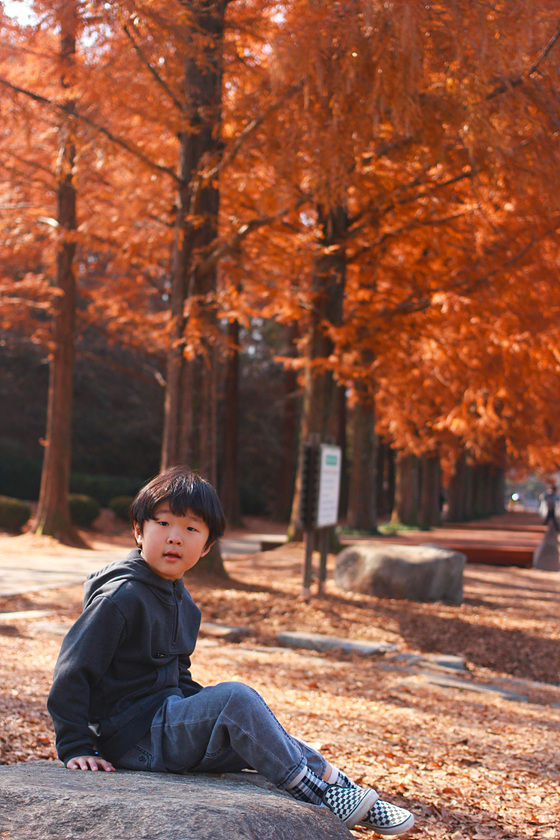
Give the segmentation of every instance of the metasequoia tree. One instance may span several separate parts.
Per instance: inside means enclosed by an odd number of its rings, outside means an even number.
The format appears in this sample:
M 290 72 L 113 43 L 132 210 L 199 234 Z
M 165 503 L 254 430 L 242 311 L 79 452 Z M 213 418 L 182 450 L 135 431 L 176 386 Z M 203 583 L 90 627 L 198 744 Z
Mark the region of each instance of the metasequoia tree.
M 86 129 L 95 126 L 95 86 L 86 84 L 88 67 L 76 52 L 77 33 L 85 29 L 83 20 L 78 20 L 77 7 L 69 3 L 43 4 L 44 27 L 10 28 L 11 40 L 3 44 L 2 84 L 3 104 L 10 117 L 2 137 L 3 188 L 12 201 L 2 218 L 6 293 L 1 310 L 6 326 L 24 331 L 48 346 L 51 358 L 47 427 L 41 489 L 36 527 L 40 533 L 51 534 L 63 540 L 78 540 L 68 513 L 68 484 L 70 471 L 74 342 L 76 330 L 76 257 L 79 261 L 80 297 L 79 329 L 98 321 L 101 311 L 110 331 L 123 333 L 123 324 L 133 329 L 133 321 L 144 325 L 144 337 L 150 334 L 141 311 L 125 311 L 135 299 L 138 286 L 133 275 L 117 283 L 109 255 L 129 250 L 126 271 L 133 269 L 134 221 L 128 229 L 128 242 L 122 239 L 124 208 L 133 204 L 109 207 L 110 184 L 117 179 L 117 168 L 107 164 L 107 142 L 131 156 L 127 143 L 115 144 L 102 119 L 96 127 L 94 145 Z M 139 192 L 141 177 L 122 166 L 119 182 L 131 198 L 131 180 Z M 77 193 L 87 196 L 79 226 L 76 213 Z M 113 287 L 107 295 L 107 283 L 98 282 L 101 263 Z M 28 317 L 39 308 L 50 316 L 48 321 Z M 127 303 L 115 305 L 120 295 Z M 92 304 L 86 311 L 84 297 Z M 149 225 L 143 224 L 143 240 Z M 143 340 L 136 328 L 137 341 Z
M 269 214 L 240 224 L 237 210 L 236 225 L 226 224 L 218 239 L 219 183 L 225 163 L 229 165 L 236 155 L 241 143 L 265 117 L 270 104 L 253 106 L 255 114 L 252 120 L 230 120 L 228 128 L 231 140 L 222 154 L 222 92 L 224 21 L 226 3 L 200 3 L 183 10 L 181 22 L 140 4 L 128 4 L 129 16 L 134 22 L 134 30 L 127 24 L 128 37 L 134 46 L 136 64 L 157 89 L 174 112 L 179 140 L 179 165 L 174 180 L 175 197 L 173 222 L 174 228 L 169 285 L 171 317 L 168 340 L 168 368 L 163 455 L 163 464 L 187 460 L 215 481 L 217 468 L 216 431 L 219 360 L 229 361 L 227 410 L 234 407 L 235 370 L 235 347 L 228 352 L 223 334 L 218 330 L 215 317 L 218 259 L 229 253 L 253 230 L 270 223 Z M 226 475 L 234 469 L 235 425 L 230 415 L 226 417 L 228 460 L 223 464 Z M 162 33 L 168 25 L 167 38 L 174 44 L 167 59 L 162 62 Z M 230 346 L 235 344 L 235 315 L 227 315 L 230 325 Z M 224 498 L 229 514 L 235 507 L 235 500 L 226 493 Z M 229 299 L 226 306 L 231 313 L 234 309 Z
M 73 116 L 73 66 L 76 49 L 77 25 L 77 12 L 74 0 L 61 0 L 58 11 L 60 31 L 60 84 L 64 94 L 63 106 L 65 114 L 59 125 L 59 150 L 56 171 L 57 204 L 56 209 L 57 235 L 56 274 L 55 282 L 57 293 L 54 299 L 52 348 L 49 371 L 49 385 L 44 459 L 37 516 L 34 528 L 37 533 L 54 536 L 62 541 L 70 539 L 76 541 L 77 535 L 73 532 L 68 503 L 71 456 L 71 441 L 76 289 L 74 266 L 77 221 L 76 210 L 76 192 L 73 180 L 76 151 Z
M 353 377 L 367 376 L 368 367 L 380 408 L 380 425 L 406 453 L 423 455 L 435 462 L 438 447 L 450 439 L 426 395 L 426 383 L 432 380 L 437 402 L 447 406 L 449 421 L 456 403 L 441 398 L 442 382 L 427 371 L 422 359 L 409 354 L 402 347 L 409 329 L 429 335 L 436 322 L 426 314 L 433 309 L 446 316 L 437 320 L 440 340 L 444 343 L 455 322 L 469 336 L 469 326 L 445 306 L 452 296 L 466 298 L 472 306 L 491 313 L 495 299 L 485 301 L 482 292 L 490 286 L 516 283 L 516 265 L 523 265 L 524 252 L 552 235 L 555 227 L 550 215 L 557 209 L 546 205 L 532 189 L 524 211 L 510 174 L 514 166 L 518 174 L 528 167 L 527 186 L 541 178 L 541 190 L 547 172 L 554 177 L 554 159 L 546 136 L 551 114 L 541 90 L 531 84 L 537 62 L 543 70 L 542 58 L 555 39 L 539 41 L 538 62 L 530 54 L 519 52 L 520 75 L 515 75 L 511 87 L 520 88 L 522 80 L 531 90 L 524 92 L 525 101 L 507 100 L 508 85 L 496 86 L 495 78 L 505 69 L 506 46 L 491 54 L 487 44 L 483 80 L 474 74 L 479 38 L 485 37 L 479 28 L 470 28 L 468 15 L 462 20 L 458 40 L 461 56 L 445 31 L 431 25 L 428 30 L 438 49 L 433 56 L 427 50 L 422 62 L 424 81 L 417 105 L 423 116 L 420 127 L 412 120 L 408 132 L 395 132 L 393 116 L 380 125 L 379 136 L 388 138 L 362 157 L 363 186 L 369 184 L 369 208 L 356 183 L 356 204 L 349 203 L 349 235 L 355 247 L 347 247 L 347 259 L 362 271 L 370 265 L 371 281 L 347 276 L 344 326 L 330 331 L 335 338 L 335 357 L 342 361 L 337 371 L 351 385 Z M 478 423 L 469 427 L 468 445 L 484 449 L 485 435 L 495 444 L 491 413 L 478 413 Z M 501 34 L 514 38 L 519 22 L 503 14 Z M 395 362 L 401 360 L 406 389 L 397 394 L 394 386 Z M 486 382 L 480 393 L 493 390 L 492 371 L 485 367 Z M 422 517 L 429 519 L 435 505 L 424 503 Z M 405 158 L 398 174 L 392 169 L 401 152 Z M 392 399 L 383 399 L 383 381 L 389 384 Z M 503 303 L 506 310 L 512 301 L 507 288 Z M 464 380 L 460 380 L 455 399 L 464 393 Z M 408 436 L 397 433 L 398 424 L 412 432 Z M 501 86 L 505 100 L 496 105 L 496 99 Z M 410 500 L 414 490 L 411 482 L 404 495 Z M 443 71 L 449 74 L 445 87 L 440 86 Z M 489 16 L 488 31 L 492 31 L 497 22 Z M 544 31 L 543 25 L 535 26 L 534 38 Z M 450 64 L 441 66 L 441 55 L 447 55 Z M 410 393 L 423 395 L 421 400 L 411 401 Z M 388 342 L 387 329 L 397 331 Z M 412 384 L 418 370 L 419 389 Z M 472 83 L 466 73 L 473 67 Z M 432 463 L 423 472 L 431 474 Z M 416 421 L 414 403 L 419 404 Z
M 220 385 L 221 364 L 230 364 L 228 402 L 233 408 L 232 385 L 235 379 L 235 308 L 218 287 L 218 263 L 255 229 L 270 222 L 268 217 L 244 220 L 238 206 L 229 221 L 220 216 L 221 181 L 244 142 L 265 117 L 271 103 L 254 101 L 252 119 L 243 114 L 229 119 L 226 143 L 222 131 L 225 18 L 227 2 L 201 2 L 175 8 L 160 8 L 152 4 L 132 3 L 119 5 L 129 45 L 120 37 L 125 56 L 133 50 L 134 65 L 141 78 L 140 90 L 152 90 L 169 109 L 164 124 L 178 135 L 178 165 L 171 184 L 174 196 L 172 221 L 173 229 L 168 286 L 170 319 L 164 335 L 168 350 L 165 414 L 162 455 L 163 466 L 178 461 L 189 462 L 216 482 L 217 478 L 217 402 Z M 217 299 L 220 295 L 227 305 L 230 328 L 229 340 L 217 323 Z M 235 424 L 227 417 L 228 440 L 226 470 L 234 469 Z M 230 88 L 239 84 L 232 71 L 238 63 L 236 45 L 228 42 Z M 128 84 L 113 94 L 113 103 L 129 101 L 130 92 Z M 225 494 L 229 513 L 235 508 L 235 500 Z M 139 82 L 131 78 L 132 90 L 138 90 Z M 138 110 L 147 108 L 139 101 Z
M 46 189 L 55 193 L 55 207 L 45 218 L 35 217 L 35 222 L 50 226 L 53 231 L 54 261 L 51 272 L 43 254 L 38 263 L 38 275 L 12 276 L 17 285 L 9 290 L 6 303 L 9 308 L 17 301 L 22 318 L 27 308 L 22 303 L 29 294 L 32 307 L 38 296 L 50 308 L 52 316 L 48 336 L 40 329 L 35 334 L 46 339 L 50 350 L 48 402 L 43 466 L 38 510 L 34 527 L 37 533 L 55 536 L 62 541 L 79 543 L 80 539 L 71 522 L 68 503 L 71 450 L 72 394 L 76 295 L 76 283 L 73 264 L 76 245 L 77 218 L 76 213 L 75 162 L 77 153 L 73 112 L 75 104 L 75 58 L 78 29 L 77 9 L 74 2 L 63 0 L 55 6 L 58 29 L 58 50 L 52 53 L 52 38 L 42 42 L 56 78 L 47 80 L 50 98 L 56 103 L 57 119 L 41 114 L 37 108 L 23 108 L 21 113 L 11 99 L 11 108 L 14 118 L 4 151 L 8 164 L 7 177 L 17 196 L 19 180 L 27 178 L 35 185 L 33 199 L 29 206 L 37 209 L 36 198 L 44 205 L 39 194 Z M 46 139 L 47 157 L 41 149 L 42 164 L 28 155 L 33 143 L 24 143 L 16 150 L 13 142 L 24 135 L 26 122 L 37 127 L 47 124 Z M 15 51 L 8 50 L 8 64 L 12 65 L 16 75 L 21 74 L 21 67 L 14 63 Z M 45 279 L 50 275 L 52 294 L 44 296 Z M 52 144 L 54 128 L 57 136 L 57 148 Z M 22 253 L 29 259 L 31 252 L 25 247 Z M 8 308 L 8 324 L 14 323 Z M 8 231 L 13 225 L 12 220 L 7 220 Z M 9 235 L 8 246 L 13 237 L 13 229 Z M 42 148 L 36 137 L 35 141 L 37 149 Z M 23 206 L 22 216 L 29 218 Z
M 198 468 L 215 483 L 217 475 L 216 448 L 216 369 L 215 348 L 216 328 L 210 298 L 216 287 L 216 269 L 215 264 L 203 271 L 200 264 L 217 238 L 219 191 L 214 178 L 206 176 L 202 168 L 215 166 L 219 161 L 221 146 L 222 50 L 226 1 L 211 3 L 194 3 L 186 52 L 183 83 L 185 129 L 179 133 L 179 182 L 176 196 L 174 241 L 171 262 L 171 338 L 168 358 L 165 421 L 162 457 L 162 465 L 191 460 L 194 428 L 198 431 L 199 456 L 196 460 Z M 185 326 L 187 318 L 196 323 L 199 340 L 196 357 L 186 346 Z
M 197 2 L 180 10 L 179 21 L 141 4 L 122 4 L 128 15 L 124 30 L 146 83 L 152 83 L 174 113 L 178 142 L 178 164 L 172 185 L 175 195 L 169 277 L 169 299 L 170 317 L 167 340 L 167 374 L 162 455 L 162 467 L 181 462 L 191 464 L 215 482 L 217 473 L 216 452 L 217 377 L 216 368 L 216 342 L 220 338 L 215 322 L 213 298 L 216 287 L 216 266 L 201 268 L 217 238 L 219 199 L 216 175 L 208 175 L 206 171 L 218 166 L 221 148 L 220 124 L 221 118 L 222 50 L 226 3 Z M 220 555 L 217 548 L 206 557 L 206 570 L 224 573 Z M 127 93 L 122 89 L 118 93 L 121 100 Z
M 554 190 L 544 188 L 557 178 L 555 122 L 557 115 L 557 24 L 552 3 L 519 3 L 513 8 L 445 2 L 315 2 L 300 0 L 280 5 L 248 2 L 226 2 L 89 4 L 82 18 L 88 48 L 72 90 L 72 108 L 49 89 L 52 79 L 7 73 L 30 107 L 18 125 L 71 121 L 78 142 L 71 186 L 84 196 L 74 245 L 80 266 L 80 323 L 100 323 L 111 337 L 147 347 L 168 365 L 164 463 L 186 459 L 211 477 L 227 479 L 227 507 L 235 511 L 237 352 L 254 319 L 270 319 L 291 332 L 295 357 L 282 349 L 291 395 L 297 375 L 303 396 L 301 439 L 314 432 L 344 442 L 346 396 L 350 404 L 350 517 L 355 527 L 375 528 L 375 425 L 400 453 L 399 464 L 417 459 L 420 490 L 416 515 L 428 525 L 433 520 L 440 467 L 447 479 L 461 459 L 482 465 L 529 457 L 533 465 L 554 457 L 555 413 L 547 402 L 555 388 L 556 247 L 557 209 Z M 29 163 L 17 160 L 16 142 L 0 149 L 14 176 L 5 198 L 22 202 L 41 191 L 38 167 L 31 185 L 18 178 Z M 22 266 L 21 235 L 1 217 L 11 272 Z M 51 298 L 40 276 L 18 278 L 20 293 L 31 291 L 33 306 L 47 306 Z M 228 433 L 223 456 L 216 444 L 218 417 Z M 45 196 L 55 183 L 54 167 L 45 166 Z M 540 448 L 525 431 L 533 421 L 544 443 Z M 538 303 L 550 303 L 551 320 L 539 320 Z M 528 283 L 535 293 L 526 307 L 523 292 Z M 511 370 L 524 370 L 517 392 Z M 525 383 L 539 373 L 530 398 Z M 38 237 L 25 250 L 39 254 Z M 43 238 L 56 230 L 42 224 Z M 412 498 L 403 483 L 401 497 Z
M 110 224 L 102 229 L 92 216 L 82 228 L 95 252 L 95 260 L 104 266 L 104 274 L 90 277 L 82 292 L 89 298 L 89 319 L 103 319 L 109 333 L 127 332 L 130 341 L 169 344 L 168 420 L 164 440 L 164 460 L 188 460 L 215 478 L 216 346 L 219 336 L 214 320 L 212 297 L 215 290 L 217 260 L 211 249 L 216 243 L 220 149 L 221 45 L 226 4 L 199 3 L 170 17 L 144 5 L 125 3 L 93 10 L 100 18 L 89 22 L 89 31 L 98 33 L 90 50 L 96 54 L 97 64 L 89 64 L 87 80 L 79 91 L 102 89 L 110 76 L 121 83 L 106 90 L 107 96 L 99 99 L 83 97 L 75 114 L 76 124 L 87 128 L 95 139 L 96 150 L 91 175 L 100 182 L 96 199 L 107 206 L 103 216 Z M 139 224 L 137 200 L 109 206 L 107 191 L 113 183 L 125 199 L 146 190 L 145 172 L 150 173 L 147 194 L 154 197 L 148 213 Z M 47 96 L 11 83 L 11 89 L 60 113 L 64 108 Z M 173 190 L 177 197 L 173 214 L 174 238 L 161 205 Z M 171 300 L 172 339 L 165 335 L 161 303 L 168 295 Z M 162 242 L 172 250 L 169 280 L 162 273 Z M 157 226 L 159 220 L 161 241 L 147 240 L 151 251 L 146 257 L 146 231 Z M 171 165 L 177 146 L 174 137 L 179 136 L 179 166 L 176 172 Z M 162 120 L 159 99 L 163 96 L 170 107 Z M 157 181 L 164 178 L 171 187 L 163 193 Z M 130 309 L 131 301 L 141 301 L 144 294 L 144 306 Z M 245 235 L 250 226 L 236 233 L 237 240 Z M 123 275 L 133 267 L 137 277 Z M 197 424 L 190 422 L 194 407 Z
M 305 303 L 305 330 L 301 344 L 305 359 L 304 393 L 300 437 L 303 442 L 310 434 L 343 443 L 343 394 L 334 375 L 333 344 L 329 328 L 342 326 L 346 279 L 346 245 L 349 228 L 348 199 L 356 168 L 356 157 L 371 140 L 377 99 L 382 93 L 365 96 L 369 81 L 381 62 L 386 70 L 393 64 L 395 56 L 384 50 L 384 26 L 387 22 L 387 10 L 369 3 L 342 3 L 302 2 L 289 4 L 274 45 L 272 67 L 274 78 L 282 83 L 300 84 L 299 95 L 290 101 L 290 114 L 279 113 L 277 130 L 282 136 L 282 159 L 274 158 L 278 174 L 296 187 L 300 195 L 307 195 L 307 206 L 300 212 L 299 226 L 313 225 L 315 237 L 306 274 L 309 279 L 307 288 L 300 282 L 300 294 Z M 290 526 L 292 536 L 297 532 L 300 477 L 298 472 Z M 393 24 L 406 45 L 407 35 L 402 14 L 394 14 Z

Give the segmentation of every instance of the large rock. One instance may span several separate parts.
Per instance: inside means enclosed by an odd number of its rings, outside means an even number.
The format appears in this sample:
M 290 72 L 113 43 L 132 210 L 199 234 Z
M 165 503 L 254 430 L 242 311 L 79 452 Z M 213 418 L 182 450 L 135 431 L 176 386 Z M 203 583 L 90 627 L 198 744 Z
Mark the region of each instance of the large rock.
M 339 819 L 326 809 L 302 803 L 279 791 L 259 776 L 251 773 L 219 775 L 179 775 L 125 771 L 113 773 L 67 770 L 57 762 L 36 761 L 0 767 L 0 837 L 12 840 L 155 840 L 353 840 L 352 835 Z
M 427 544 L 417 546 L 392 544 L 388 545 L 362 544 L 346 548 L 337 556 L 334 576 L 336 584 L 342 589 L 387 598 L 403 599 L 423 602 L 442 601 L 453 604 L 461 604 L 463 600 L 463 572 L 467 557 L 462 553 Z

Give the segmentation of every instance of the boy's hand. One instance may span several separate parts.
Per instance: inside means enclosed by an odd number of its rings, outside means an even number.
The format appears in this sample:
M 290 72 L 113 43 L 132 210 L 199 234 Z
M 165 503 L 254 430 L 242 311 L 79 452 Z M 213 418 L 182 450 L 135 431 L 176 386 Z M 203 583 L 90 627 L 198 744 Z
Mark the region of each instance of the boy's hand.
M 78 756 L 69 760 L 66 767 L 71 770 L 88 770 L 95 771 L 102 770 L 108 772 L 115 771 L 114 766 L 108 761 L 98 756 L 91 756 Z

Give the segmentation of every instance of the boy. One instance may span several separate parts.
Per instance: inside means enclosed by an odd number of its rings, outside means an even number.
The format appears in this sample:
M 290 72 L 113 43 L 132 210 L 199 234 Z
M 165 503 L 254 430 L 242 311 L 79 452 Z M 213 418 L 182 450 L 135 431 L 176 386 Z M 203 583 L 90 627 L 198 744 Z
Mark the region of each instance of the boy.
M 409 811 L 381 801 L 374 790 L 360 788 L 307 744 L 287 734 L 259 694 L 237 681 L 203 688 L 190 677 L 190 662 L 202 615 L 183 584 L 183 576 L 224 532 L 225 522 L 219 499 L 210 484 L 188 469 L 174 466 L 150 481 L 137 495 L 130 509 L 137 547 L 126 557 L 87 577 L 83 612 L 63 641 L 47 705 L 54 722 L 58 755 L 68 769 L 113 771 L 117 768 L 163 772 L 235 772 L 252 768 L 300 800 L 329 807 L 349 828 L 359 822 L 383 834 L 399 834 L 411 828 L 415 819 Z

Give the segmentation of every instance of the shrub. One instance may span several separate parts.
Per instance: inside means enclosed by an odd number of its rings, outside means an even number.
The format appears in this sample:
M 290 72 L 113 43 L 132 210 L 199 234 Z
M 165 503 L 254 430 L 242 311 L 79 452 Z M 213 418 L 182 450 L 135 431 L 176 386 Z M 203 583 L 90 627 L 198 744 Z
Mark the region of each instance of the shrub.
M 30 505 L 18 499 L 2 496 L 0 496 L 0 528 L 13 532 L 20 532 L 22 527 L 29 519 L 31 515 L 31 509 Z
M 139 478 L 99 475 L 89 475 L 78 473 L 72 473 L 70 480 L 70 493 L 87 495 L 97 500 L 102 507 L 108 506 L 111 499 L 123 495 L 135 495 L 143 484 L 145 484 L 145 480 Z
M 240 499 L 242 514 L 254 516 L 265 515 L 268 513 L 268 505 L 262 490 L 254 483 L 241 483 L 240 490 Z
M 25 446 L 16 441 L 5 438 L 0 438 L 0 494 L 10 498 L 34 501 L 38 499 L 41 479 L 41 461 L 30 457 Z
M 74 525 L 85 528 L 90 527 L 95 520 L 99 516 L 101 508 L 97 500 L 89 496 L 77 494 L 71 494 L 69 497 L 69 504 L 71 519 Z
M 126 495 L 120 495 L 110 500 L 108 507 L 113 511 L 117 518 L 128 522 L 129 518 L 129 509 L 135 497 Z

